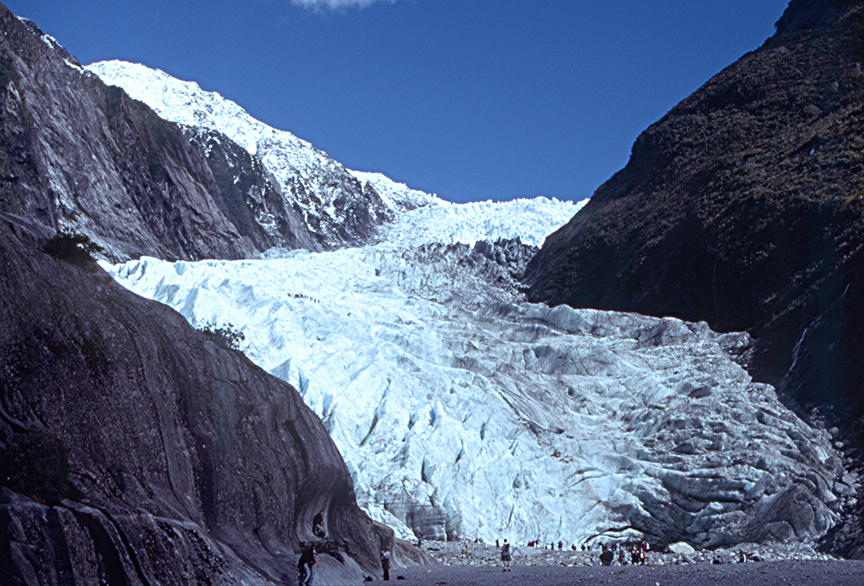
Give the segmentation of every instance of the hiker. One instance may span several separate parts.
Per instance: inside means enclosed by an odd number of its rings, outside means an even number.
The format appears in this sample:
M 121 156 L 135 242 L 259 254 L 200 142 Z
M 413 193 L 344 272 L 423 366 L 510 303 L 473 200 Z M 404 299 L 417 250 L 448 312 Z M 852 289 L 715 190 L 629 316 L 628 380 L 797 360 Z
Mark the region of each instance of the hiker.
M 421 529 L 419 532 L 418 530 L 418 540 L 417 547 L 420 548 L 422 547 L 423 537 L 424 535 Z
M 298 581 L 299 586 L 311 586 L 314 575 L 314 567 L 317 563 L 315 556 L 315 546 L 310 544 L 303 552 L 298 562 L 298 572 L 299 576 Z
M 389 549 L 385 547 L 381 553 L 381 562 L 383 573 L 383 581 L 389 581 L 390 557 L 391 555 Z
M 313 535 L 323 540 L 326 536 L 323 523 L 324 515 L 324 510 L 322 510 L 318 513 L 317 513 L 313 519 Z
M 611 564 L 614 559 L 614 553 L 608 548 L 607 548 L 606 544 L 602 544 L 602 552 L 600 555 L 600 561 L 603 566 L 611 566 Z
M 501 549 L 501 558 L 503 566 L 503 572 L 511 571 L 510 565 L 511 559 L 511 552 L 510 545 L 507 539 L 504 539 L 504 543 Z

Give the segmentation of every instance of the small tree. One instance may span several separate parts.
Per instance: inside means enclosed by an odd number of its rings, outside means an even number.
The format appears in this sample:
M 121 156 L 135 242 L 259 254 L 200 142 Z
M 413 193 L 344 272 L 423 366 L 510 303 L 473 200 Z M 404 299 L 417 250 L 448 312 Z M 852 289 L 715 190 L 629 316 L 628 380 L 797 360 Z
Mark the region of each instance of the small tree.
M 240 350 L 240 345 L 245 339 L 245 335 L 232 324 L 228 323 L 218 326 L 213 322 L 209 322 L 204 325 L 196 329 L 206 335 L 209 339 L 222 348 L 234 350 Z

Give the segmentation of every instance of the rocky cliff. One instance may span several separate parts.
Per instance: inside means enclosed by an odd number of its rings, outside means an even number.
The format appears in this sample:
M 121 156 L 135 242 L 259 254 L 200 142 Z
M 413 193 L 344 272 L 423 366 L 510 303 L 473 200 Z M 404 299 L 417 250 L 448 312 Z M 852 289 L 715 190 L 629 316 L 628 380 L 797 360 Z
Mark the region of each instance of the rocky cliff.
M 331 555 L 320 555 L 325 576 L 338 580 L 376 572 L 380 535 L 356 504 L 350 474 L 320 421 L 291 387 L 254 366 L 242 353 L 219 347 L 170 308 L 132 295 L 85 257 L 46 245 L 46 233 L 10 215 L 0 218 L 0 467 L 3 473 L 0 501 L 0 569 L 4 583 L 80 584 L 283 583 L 293 574 L 301 541 L 311 540 L 311 519 L 318 510 L 326 509 Z
M 161 71 L 138 64 L 118 61 L 104 61 L 88 65 L 86 70 L 95 74 L 107 84 L 120 87 L 132 97 L 150 106 L 164 119 L 203 133 L 215 132 L 233 141 L 269 173 L 282 193 L 286 207 L 301 217 L 305 228 L 326 249 L 367 243 L 376 236 L 378 225 L 392 218 L 394 210 L 410 209 L 431 196 L 415 192 L 406 200 L 398 196 L 385 203 L 381 193 L 394 183 L 365 174 L 352 172 L 307 142 L 286 131 L 273 128 L 255 119 L 238 105 L 214 92 L 204 91 L 197 83 L 178 80 Z M 402 195 L 410 191 L 404 185 L 396 189 Z
M 637 137 L 628 164 L 598 189 L 587 205 L 567 225 L 549 237 L 527 271 L 531 299 L 556 304 L 630 311 L 705 321 L 718 330 L 747 330 L 760 340 L 753 365 L 755 374 L 804 405 L 828 405 L 840 419 L 850 422 L 864 414 L 864 120 L 864 7 L 860 1 L 793 0 L 777 24 L 777 33 L 759 48 L 724 70 Z
M 294 173 L 292 183 L 284 189 L 254 156 L 225 137 L 189 130 L 160 118 L 149 107 L 130 98 L 122 89 L 105 85 L 34 24 L 18 19 L 0 4 L 0 133 L 0 211 L 17 214 L 55 230 L 66 229 L 86 234 L 104 247 L 106 256 L 114 261 L 148 255 L 170 259 L 245 258 L 272 247 L 322 249 L 357 243 L 373 236 L 378 225 L 387 219 L 377 192 L 346 173 L 321 185 Z M 337 227 L 317 209 L 303 209 L 303 201 L 326 200 L 332 209 L 342 210 Z

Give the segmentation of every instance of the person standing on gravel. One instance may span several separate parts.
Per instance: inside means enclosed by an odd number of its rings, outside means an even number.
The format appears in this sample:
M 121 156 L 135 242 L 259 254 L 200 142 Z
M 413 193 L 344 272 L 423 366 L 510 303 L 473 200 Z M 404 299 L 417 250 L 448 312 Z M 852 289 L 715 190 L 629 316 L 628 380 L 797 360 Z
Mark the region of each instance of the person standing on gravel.
M 606 544 L 602 544 L 602 552 L 600 555 L 600 561 L 603 566 L 610 566 L 614 558 L 614 553 L 608 548 Z
M 511 571 L 510 565 L 511 559 L 511 549 L 507 539 L 504 539 L 504 543 L 501 549 L 501 558 L 504 572 Z

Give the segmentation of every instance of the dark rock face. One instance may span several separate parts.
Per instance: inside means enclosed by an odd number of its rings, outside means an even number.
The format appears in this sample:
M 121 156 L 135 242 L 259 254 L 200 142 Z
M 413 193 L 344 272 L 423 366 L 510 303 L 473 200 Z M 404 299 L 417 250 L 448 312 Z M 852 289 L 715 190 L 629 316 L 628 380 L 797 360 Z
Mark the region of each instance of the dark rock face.
M 328 243 L 307 228 L 300 206 L 286 208 L 285 199 L 276 181 L 264 168 L 258 159 L 253 157 L 244 149 L 223 135 L 206 129 L 188 127 L 183 130 L 190 142 L 204 153 L 219 195 L 215 199 L 221 213 L 226 216 L 243 236 L 253 241 L 257 250 L 265 250 L 277 246 L 290 249 L 301 248 L 315 251 L 322 250 L 325 244 L 335 245 L 339 242 Z
M 188 143 L 178 126 L 161 121 L 149 108 L 130 99 L 119 89 L 106 87 L 93 76 L 86 75 L 53 46 L 48 44 L 3 7 L 0 11 L 0 25 L 5 33 L 0 40 L 0 56 L 7 72 L 0 89 L 2 147 L 0 151 L 0 175 L 6 179 L 0 200 L 3 211 L 15 213 L 52 228 L 71 227 L 90 235 L 105 247 L 112 259 L 148 254 L 168 258 L 241 257 L 255 252 L 253 243 L 242 237 L 209 195 L 217 192 L 203 155 Z
M 376 190 L 369 183 L 361 184 L 360 180 L 349 174 L 341 164 L 331 161 L 315 170 L 314 176 L 306 178 L 296 175 L 286 180 L 287 199 L 291 201 L 297 213 L 301 214 L 308 229 L 325 248 L 330 249 L 345 245 L 358 246 L 373 240 L 377 233 L 379 225 L 391 219 L 387 209 Z
M 598 189 L 586 207 L 548 239 L 527 270 L 531 300 L 702 320 L 721 331 L 746 330 L 760 340 L 753 362 L 754 374 L 803 404 L 830 404 L 836 414 L 854 419 L 864 414 L 864 145 L 864 7 L 860 1 L 794 0 L 778 23 L 778 34 L 725 70 L 640 135 L 627 166 Z
M 246 258 L 272 247 L 318 250 L 366 242 L 388 218 L 379 194 L 343 170 L 339 177 L 322 176 L 309 183 L 299 178 L 284 190 L 250 153 L 224 137 L 208 131 L 187 129 L 161 119 L 146 104 L 130 99 L 123 90 L 103 84 L 96 76 L 86 71 L 61 47 L 46 38 L 34 23 L 19 20 L 0 4 L 0 117 L 0 212 L 14 213 L 56 230 L 64 228 L 88 235 L 105 249 L 106 257 L 116 261 L 148 255 L 166 259 Z M 325 202 L 319 209 L 303 203 Z M 333 218 L 321 211 L 325 208 L 335 210 Z
M 852 9 L 856 4 L 855 0 L 792 0 L 784 13 L 775 25 L 777 35 L 785 35 L 810 29 L 829 28 L 848 10 Z
M 324 427 L 292 387 L 260 370 L 240 353 L 219 348 L 168 307 L 134 296 L 93 265 L 75 266 L 39 251 L 48 232 L 9 215 L 0 217 L 0 465 L 4 473 L 0 495 L 0 572 L 4 583 L 85 584 L 285 583 L 293 578 L 301 541 L 312 539 L 311 520 L 316 512 L 325 508 L 328 534 L 338 540 L 320 559 L 325 580 L 361 579 L 363 573 L 377 573 L 377 550 L 385 536 L 357 507 L 349 473 Z

